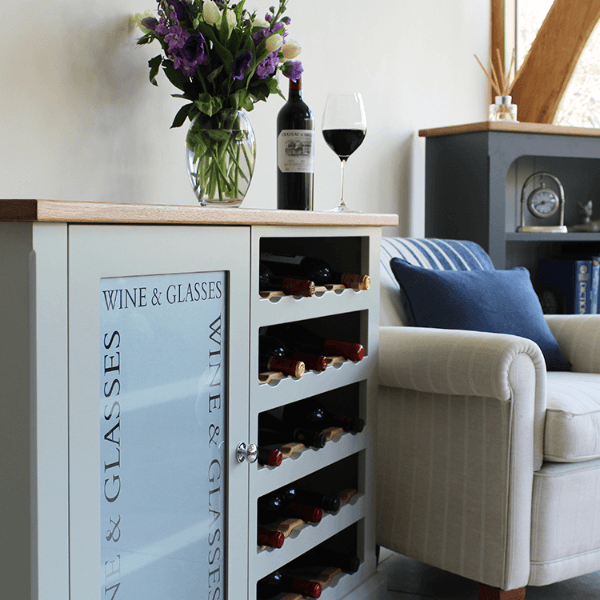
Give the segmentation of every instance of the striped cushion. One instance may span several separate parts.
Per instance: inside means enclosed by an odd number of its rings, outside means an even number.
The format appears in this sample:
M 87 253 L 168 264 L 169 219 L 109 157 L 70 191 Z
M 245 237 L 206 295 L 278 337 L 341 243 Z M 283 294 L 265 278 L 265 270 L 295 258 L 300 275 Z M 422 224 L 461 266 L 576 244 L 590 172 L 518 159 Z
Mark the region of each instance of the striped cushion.
M 400 238 L 385 238 L 382 241 L 380 262 L 381 290 L 380 324 L 392 326 L 406 325 L 408 321 L 404 308 L 398 300 L 401 296 L 400 288 L 390 268 L 390 260 L 396 256 L 414 265 L 433 269 L 446 270 L 494 270 L 494 266 L 485 251 L 474 242 L 465 241 L 434 239 Z
M 547 405 L 545 426 L 544 455 L 546 460 L 557 462 L 578 462 L 600 458 L 600 375 L 579 373 L 554 372 L 548 373 L 547 386 Z

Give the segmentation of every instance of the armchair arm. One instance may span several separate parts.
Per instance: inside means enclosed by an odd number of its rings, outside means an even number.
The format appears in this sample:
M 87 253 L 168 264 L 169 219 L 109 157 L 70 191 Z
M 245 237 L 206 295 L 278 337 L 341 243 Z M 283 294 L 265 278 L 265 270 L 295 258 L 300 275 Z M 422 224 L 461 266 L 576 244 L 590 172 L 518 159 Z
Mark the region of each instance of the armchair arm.
M 412 327 L 380 327 L 379 381 L 381 385 L 425 392 L 453 395 L 464 395 L 495 398 L 509 402 L 514 392 L 509 375 L 511 366 L 517 356 L 526 355 L 532 360 L 544 393 L 540 409 L 545 412 L 545 363 L 539 347 L 532 341 L 517 336 L 470 331 Z
M 540 468 L 543 457 L 543 429 L 546 400 L 546 368 L 540 348 L 529 340 L 515 336 L 466 331 L 403 327 L 382 327 L 380 331 L 378 416 L 377 427 L 377 541 L 386 547 L 429 564 L 502 589 L 515 589 L 527 584 L 530 567 L 530 537 L 533 473 Z
M 598 315 L 545 315 L 546 320 L 565 358 L 571 363 L 573 371 L 600 374 L 600 314 Z

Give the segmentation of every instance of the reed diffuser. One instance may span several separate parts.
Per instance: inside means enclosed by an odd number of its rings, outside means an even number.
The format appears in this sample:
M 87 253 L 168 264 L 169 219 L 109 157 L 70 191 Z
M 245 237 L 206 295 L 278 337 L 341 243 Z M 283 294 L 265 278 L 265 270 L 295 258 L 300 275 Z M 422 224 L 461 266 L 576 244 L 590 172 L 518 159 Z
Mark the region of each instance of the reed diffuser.
M 512 98 L 511 94 L 515 84 L 519 77 L 521 68 L 511 80 L 511 73 L 515 58 L 515 51 L 513 51 L 508 69 L 503 72 L 500 51 L 496 48 L 496 54 L 498 65 L 497 71 L 494 66 L 492 58 L 490 58 L 490 73 L 486 70 L 476 55 L 474 55 L 478 63 L 484 72 L 493 89 L 496 94 L 495 99 L 495 103 L 490 105 L 488 117 L 489 121 L 496 121 L 500 120 L 505 121 L 517 122 L 517 105 L 512 103 Z

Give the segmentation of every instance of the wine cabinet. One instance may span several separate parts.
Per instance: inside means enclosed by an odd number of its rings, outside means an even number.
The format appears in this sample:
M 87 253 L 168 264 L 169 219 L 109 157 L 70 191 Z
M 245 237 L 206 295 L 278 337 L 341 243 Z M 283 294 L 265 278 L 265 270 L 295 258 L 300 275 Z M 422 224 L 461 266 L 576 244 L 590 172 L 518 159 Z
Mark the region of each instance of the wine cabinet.
M 11 575 L 4 583 L 5 595 L 12 598 L 88 600 L 154 598 L 256 600 L 257 581 L 276 571 L 306 565 L 317 552 L 349 552 L 361 559 L 356 573 L 327 570 L 323 576 L 323 599 L 371 600 L 385 595 L 385 580 L 375 567 L 373 455 L 378 338 L 380 226 L 396 225 L 395 215 L 341 215 L 295 211 L 272 211 L 17 200 L 0 200 L 1 348 L 0 375 L 3 382 L 2 471 L 7 492 L 0 497 L 3 531 L 0 543 L 2 564 Z M 259 366 L 259 335 L 272 325 L 298 322 L 313 332 L 364 345 L 363 360 L 332 359 L 324 371 L 308 371 L 301 377 L 261 377 Z M 329 410 L 365 420 L 364 429 L 356 434 L 330 428 L 325 446 L 318 449 L 295 445 L 276 468 L 254 461 L 261 414 L 280 418 L 285 408 L 314 398 Z M 264 251 L 311 255 L 328 260 L 334 270 L 369 274 L 373 282 L 369 290 L 319 289 L 313 297 L 260 296 L 258 279 L 260 255 Z M 257 504 L 261 497 L 292 484 L 342 497 L 339 510 L 324 513 L 319 523 L 297 523 L 287 533 L 281 549 L 257 546 Z M 280 594 L 280 599 L 295 600 L 300 596 Z

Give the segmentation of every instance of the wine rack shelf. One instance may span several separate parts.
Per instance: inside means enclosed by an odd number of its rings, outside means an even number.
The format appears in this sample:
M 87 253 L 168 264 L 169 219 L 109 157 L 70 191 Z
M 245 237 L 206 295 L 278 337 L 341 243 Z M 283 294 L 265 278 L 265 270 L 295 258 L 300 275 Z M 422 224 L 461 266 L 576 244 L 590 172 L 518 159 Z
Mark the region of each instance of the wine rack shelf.
M 320 449 L 307 448 L 282 461 L 281 465 L 275 468 L 259 466 L 252 484 L 256 486 L 256 492 L 262 495 L 289 484 L 296 480 L 306 476 L 319 469 L 333 464 L 342 459 L 365 449 L 367 445 L 367 436 L 364 432 L 359 434 L 344 433 L 333 440 L 326 443 L 325 447 Z M 277 470 L 276 476 L 272 475 Z
M 257 581 L 321 545 L 330 550 L 352 548 L 361 561 L 356 574 L 336 573 L 323 589 L 323 600 L 374 600 L 385 597 L 385 579 L 376 569 L 372 454 L 377 386 L 380 227 L 397 225 L 397 216 L 229 210 L 39 201 L 0 201 L 0 273 L 13 293 L 0 295 L 0 350 L 12 360 L 0 362 L 0 376 L 7 399 L 0 437 L 10 441 L 10 452 L 0 452 L 0 465 L 14 486 L 0 500 L 6 534 L 0 538 L 0 549 L 11 577 L 2 584 L 6 598 L 69 598 L 73 600 L 101 600 L 117 590 L 124 600 L 168 594 L 176 587 L 179 599 L 208 598 L 257 600 Z M 275 468 L 248 462 L 242 445 L 259 444 L 259 414 L 315 397 L 334 407 L 348 405 L 351 416 L 364 419 L 366 428 L 358 434 L 337 433 L 321 449 L 301 448 Z M 258 337 L 270 325 L 303 322 L 332 336 L 341 331 L 365 346 L 364 359 L 330 364 L 324 372 L 309 371 L 302 377 L 259 383 Z M 290 533 L 281 549 L 257 550 L 257 499 L 295 482 L 329 494 L 350 488 L 358 490 L 349 502 L 314 525 L 301 524 Z M 258 280 L 260 252 L 290 252 L 327 258 L 335 271 L 371 275 L 370 290 L 319 289 L 313 297 L 260 297 Z M 120 461 L 121 442 L 128 459 Z
M 364 493 L 353 497 L 349 503 L 341 507 L 337 513 L 325 515 L 319 524 L 305 524 L 295 529 L 287 538 L 283 546 L 277 549 L 256 549 L 256 572 L 257 580 L 280 568 L 326 540 L 336 533 L 361 520 L 365 515 L 366 505 Z

